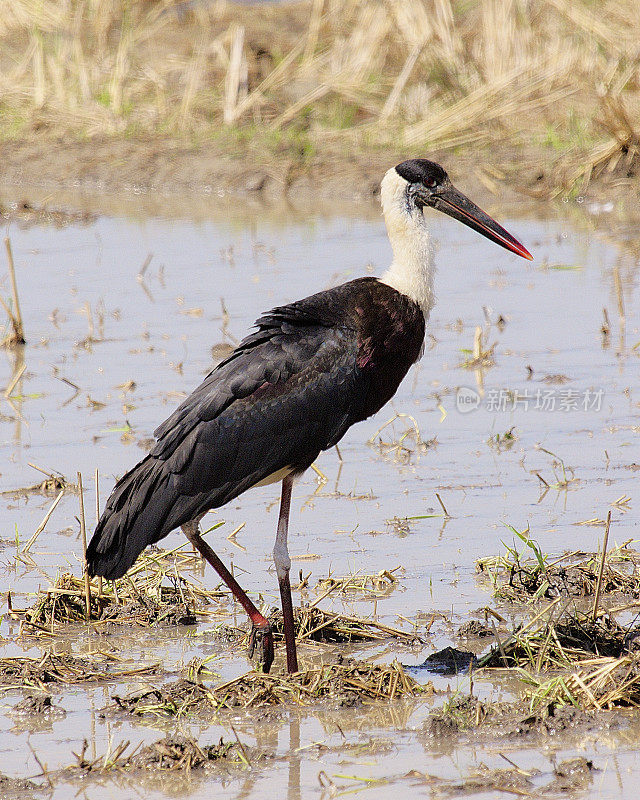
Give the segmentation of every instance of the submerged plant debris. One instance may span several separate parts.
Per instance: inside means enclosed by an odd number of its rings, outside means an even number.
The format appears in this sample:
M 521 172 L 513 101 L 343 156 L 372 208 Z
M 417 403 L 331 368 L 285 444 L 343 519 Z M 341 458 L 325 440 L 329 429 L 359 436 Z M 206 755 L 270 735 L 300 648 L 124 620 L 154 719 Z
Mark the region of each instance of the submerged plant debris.
M 174 735 L 166 737 L 147 746 L 136 748 L 127 754 L 130 745 L 130 741 L 124 741 L 111 752 L 94 758 L 87 758 L 88 743 L 85 739 L 80 753 L 74 753 L 77 763 L 63 771 L 66 777 L 91 774 L 102 775 L 116 771 L 154 770 L 171 771 L 194 770 L 203 770 L 221 761 L 231 764 L 248 766 L 248 750 L 239 744 L 224 742 L 222 738 L 215 745 L 201 745 L 191 736 Z
M 414 632 L 406 632 L 394 627 L 369 619 L 325 611 L 313 605 L 294 609 L 294 616 L 297 641 L 309 640 L 317 642 L 326 642 L 341 643 L 370 641 L 392 637 L 404 640 L 413 640 L 417 638 Z M 278 639 L 284 639 L 284 625 L 281 611 L 276 611 L 270 618 L 274 636 Z
M 363 594 L 369 596 L 385 596 L 398 585 L 398 579 L 395 574 L 403 567 L 397 567 L 393 569 L 384 569 L 375 574 L 357 573 L 344 576 L 335 576 L 331 575 L 318 581 L 317 589 L 325 593 L 336 591 L 345 594 Z
M 522 557 L 515 547 L 508 547 L 505 555 L 481 558 L 476 562 L 478 572 L 489 578 L 492 583 L 495 597 L 502 600 L 518 602 L 541 598 L 570 597 L 591 597 L 596 591 L 601 554 L 582 551 L 573 551 L 554 559 L 542 554 L 535 542 L 528 540 L 528 545 L 534 552 L 534 557 Z M 606 556 L 601 587 L 602 594 L 618 593 L 635 598 L 640 597 L 640 552 L 628 547 L 628 543 L 612 549 Z
M 65 717 L 66 713 L 63 709 L 53 703 L 51 694 L 33 693 L 29 693 L 21 701 L 14 705 L 11 712 L 13 716 L 22 718 L 33 717 L 45 717 L 49 719 Z
M 634 653 L 640 651 L 640 628 L 636 622 L 624 628 L 608 615 L 602 615 L 594 620 L 589 614 L 572 610 L 559 615 L 557 620 L 551 617 L 535 626 L 518 629 L 504 642 L 498 641 L 479 662 L 479 666 L 496 667 L 515 667 L 537 671 L 566 668 L 578 662 L 591 659 L 595 656 L 619 657 L 625 653 Z
M 479 794 L 485 795 L 497 793 L 501 796 L 524 797 L 537 797 L 587 789 L 593 780 L 594 763 L 582 757 L 578 757 L 558 763 L 551 775 L 543 775 L 540 769 L 534 768 L 525 771 L 517 766 L 493 769 L 483 763 L 477 767 L 464 779 L 443 781 L 437 788 L 439 796 L 450 797 L 464 797 Z M 431 777 L 416 770 L 412 770 L 407 776 L 417 788 Z M 512 763 L 509 758 L 504 757 L 506 761 Z
M 180 680 L 162 687 L 139 690 L 124 697 L 114 696 L 115 706 L 110 707 L 138 715 L 172 716 L 223 709 L 252 709 L 280 705 L 285 703 L 306 706 L 326 700 L 336 701 L 343 705 L 351 705 L 364 701 L 389 701 L 405 697 L 433 694 L 433 685 L 429 683 L 422 685 L 409 676 L 398 662 L 387 665 L 377 665 L 352 660 L 318 667 L 291 674 L 266 674 L 253 671 L 219 685 L 209 687 L 187 680 Z
M 6 775 L 0 772 L 0 796 L 4 798 L 20 798 L 22 799 L 34 797 L 30 792 L 37 791 L 39 793 L 45 788 L 28 779 L 14 778 Z M 27 791 L 30 794 L 25 794 Z
M 91 620 L 124 624 L 134 623 L 139 625 L 170 624 L 191 625 L 197 622 L 196 613 L 210 613 L 210 609 L 229 597 L 228 592 L 217 589 L 205 589 L 186 571 L 202 567 L 200 557 L 186 551 L 186 544 L 172 550 L 151 549 L 144 552 L 125 576 L 115 581 L 91 580 Z M 36 630 L 43 628 L 50 632 L 58 624 L 86 621 L 85 580 L 65 572 L 49 588 L 41 590 L 33 607 L 20 611 L 12 608 L 12 613 L 22 617 L 30 627 Z
M 534 708 L 543 704 L 569 704 L 584 709 L 610 709 L 618 707 L 640 707 L 640 658 L 637 653 L 619 658 L 611 657 L 592 658 L 583 661 L 568 674 L 563 674 L 547 680 L 529 678 L 533 688 L 529 693 L 531 703 Z
M 137 716 L 152 715 L 160 717 L 181 716 L 190 712 L 201 710 L 212 704 L 211 692 L 203 685 L 190 680 L 181 679 L 158 687 L 151 687 L 135 691 L 125 696 L 114 695 L 112 698 L 117 708 Z
M 116 680 L 131 676 L 155 674 L 158 665 L 145 665 L 126 669 L 113 668 L 113 664 L 120 664 L 119 660 L 112 660 L 103 656 L 99 659 L 87 659 L 65 654 L 58 655 L 48 651 L 39 659 L 20 657 L 9 657 L 0 659 L 0 689 L 5 691 L 12 688 L 35 688 L 46 693 L 47 685 L 58 683 L 65 684 L 75 684 L 108 680 Z

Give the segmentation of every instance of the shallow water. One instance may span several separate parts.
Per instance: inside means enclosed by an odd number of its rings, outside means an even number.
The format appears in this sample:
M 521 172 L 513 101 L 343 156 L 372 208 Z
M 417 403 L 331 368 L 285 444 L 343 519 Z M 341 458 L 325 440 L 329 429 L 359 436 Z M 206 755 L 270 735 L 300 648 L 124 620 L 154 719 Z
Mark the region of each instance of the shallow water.
M 311 572 L 310 585 L 329 573 L 373 572 L 402 565 L 399 586 L 374 607 L 381 620 L 395 626 L 441 610 L 450 621 L 434 624 L 430 644 L 418 652 L 379 646 L 362 650 L 370 658 L 420 663 L 430 652 L 454 641 L 454 628 L 490 601 L 489 588 L 476 580 L 474 560 L 502 552 L 514 539 L 506 525 L 527 528 L 546 553 L 597 549 L 603 529 L 578 523 L 603 517 L 623 494 L 630 504 L 613 506 L 612 538 L 619 543 L 635 536 L 635 470 L 639 424 L 637 244 L 623 228 L 613 241 L 597 218 L 558 215 L 550 220 L 499 218 L 536 256 L 530 265 L 445 218 L 434 217 L 431 227 L 438 243 L 437 303 L 430 320 L 426 356 L 409 374 L 391 404 L 372 419 L 350 430 L 340 445 L 342 466 L 334 449 L 316 462 L 328 481 L 321 486 L 311 470 L 296 484 L 289 537 L 294 571 Z M 382 272 L 391 255 L 381 220 L 324 219 L 271 223 L 258 215 L 246 224 L 103 217 L 83 225 L 10 227 L 28 343 L 21 361 L 6 353 L 0 363 L 0 386 L 7 386 L 24 362 L 26 369 L 0 410 L 3 462 L 0 488 L 5 491 L 32 485 L 43 478 L 29 463 L 74 478 L 79 469 L 84 476 L 88 518 L 93 519 L 93 473 L 99 469 L 102 506 L 116 478 L 141 458 L 154 429 L 213 365 L 211 346 L 238 342 L 261 311 L 360 275 Z M 287 791 L 290 798 L 323 793 L 317 774 L 323 769 L 335 784 L 378 797 L 411 769 L 454 780 L 479 764 L 505 766 L 495 748 L 474 746 L 438 753 L 419 733 L 430 704 L 419 703 L 385 710 L 304 715 L 268 723 L 235 721 L 245 741 L 262 743 L 276 757 L 265 768 L 227 780 L 225 796 L 255 798 Z M 14 562 L 16 535 L 23 544 L 38 526 L 53 498 L 6 496 L 0 507 L 0 581 L 20 607 L 59 570 L 79 570 L 78 496 L 64 496 L 32 550 L 35 567 Z M 216 551 L 239 571 L 246 588 L 275 604 L 278 588 L 270 562 L 277 510 L 277 486 L 253 490 L 203 522 L 226 521 L 210 538 Z M 159 738 L 159 730 L 98 717 L 113 688 L 70 688 L 55 697 L 68 716 L 28 738 L 49 769 L 70 763 L 85 737 L 98 753 L 122 738 L 150 741 Z M 247 670 L 246 660 L 228 656 L 202 623 L 197 629 L 116 637 L 114 645 L 136 660 L 162 661 L 171 669 L 199 654 L 219 653 L 214 666 L 224 678 Z M 551 757 L 594 756 L 598 769 L 589 798 L 632 780 L 626 772 L 635 757 L 623 733 L 612 738 L 517 750 L 517 766 L 551 772 Z M 39 772 L 26 742 L 29 732 L 0 712 L 0 770 L 14 777 Z M 406 451 L 366 443 L 396 412 L 412 415 L 428 447 L 419 448 L 409 436 Z M 479 324 L 486 347 L 494 344 L 494 367 L 464 369 Z M 193 725 L 205 744 L 233 736 L 226 721 L 209 726 Z M 132 787 L 110 783 L 87 787 L 87 796 L 127 797 Z M 191 797 L 210 796 L 211 785 L 194 777 L 184 786 L 164 787 L 167 794 L 185 790 Z M 372 601 L 342 602 L 328 598 L 322 607 L 371 614 Z M 1 655 L 21 654 L 26 646 L 10 640 L 17 629 L 4 620 L 0 633 L 8 638 Z M 412 424 L 401 417 L 377 437 L 395 443 Z M 626 319 L 620 322 L 614 272 L 620 276 Z M 82 635 L 69 645 L 76 651 L 101 645 Z M 429 796 L 429 785 L 403 782 L 408 791 Z M 603 306 L 609 310 L 610 336 L 602 336 Z M 489 441 L 512 430 L 515 438 L 505 445 Z M 440 680 L 439 687 L 467 685 L 463 678 Z M 497 699 L 502 691 L 487 684 L 479 689 Z M 244 522 L 235 545 L 225 537 Z M 436 491 L 452 517 L 443 519 Z M 65 797 L 70 788 L 61 784 L 52 796 Z M 179 545 L 181 536 L 172 533 L 165 545 Z M 162 787 L 149 786 L 146 794 L 162 796 Z M 4 696 L 4 711 L 20 698 Z M 424 517 L 399 524 L 393 518 Z

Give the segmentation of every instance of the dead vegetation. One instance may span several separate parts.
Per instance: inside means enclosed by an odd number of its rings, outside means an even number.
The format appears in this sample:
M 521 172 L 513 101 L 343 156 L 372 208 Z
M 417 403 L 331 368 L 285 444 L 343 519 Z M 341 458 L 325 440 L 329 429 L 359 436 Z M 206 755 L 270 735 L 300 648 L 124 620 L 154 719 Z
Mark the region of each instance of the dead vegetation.
M 386 701 L 433 692 L 431 684 L 421 685 L 405 673 L 401 665 L 395 661 L 389 665 L 376 665 L 365 662 L 346 660 L 342 663 L 336 663 L 307 670 L 291 675 L 268 675 L 252 672 L 212 689 L 212 696 L 217 708 L 229 709 L 268 706 L 289 702 L 301 705 L 309 705 L 325 699 L 331 699 L 349 705 L 362 701 Z
M 640 707 L 640 629 L 637 616 L 626 626 L 619 624 L 612 615 L 602 613 L 597 616 L 577 610 L 572 599 L 564 600 L 560 597 L 503 641 L 495 631 L 496 644 L 478 661 L 478 667 L 495 668 L 511 671 L 527 687 L 526 694 L 533 710 L 550 706 L 569 704 L 583 710 Z
M 593 553 L 577 550 L 552 559 L 542 553 L 538 545 L 526 535 L 523 539 L 533 556 L 523 556 L 515 546 L 507 546 L 506 555 L 483 558 L 476 562 L 477 571 L 491 581 L 495 597 L 512 602 L 526 602 L 542 598 L 569 597 L 582 598 L 593 597 L 596 592 L 603 553 Z M 640 553 L 628 547 L 629 541 L 607 552 L 603 565 L 601 581 L 601 592 L 605 595 L 620 594 L 637 599 L 640 595 Z M 521 534 L 511 527 L 513 533 Z
M 533 149 L 527 190 L 538 195 L 583 190 L 592 178 L 604 173 L 619 181 L 634 173 L 638 167 L 640 94 L 634 0 L 606 0 L 595 9 L 585 0 L 536 0 L 532 2 L 457 4 L 447 0 L 317 0 L 284 4 L 184 3 L 173 0 L 133 3 L 53 0 L 43 5 L 24 0 L 1 0 L 0 5 L 0 89 L 3 97 L 2 136 L 144 137 L 150 135 L 213 138 L 219 148 L 226 144 L 287 151 L 289 176 L 321 150 L 398 148 L 420 152 L 509 142 L 523 151 L 522 131 L 527 130 L 527 146 Z M 509 174 L 489 157 L 478 175 L 490 191 Z
M 515 544 L 507 549 L 507 555 L 492 559 L 482 559 L 478 564 L 480 571 L 490 573 L 497 597 L 521 603 L 546 597 L 555 599 L 506 638 L 493 628 L 495 643 L 476 665 L 481 668 L 498 668 L 511 671 L 528 686 L 527 693 L 533 709 L 546 705 L 570 704 L 584 710 L 640 705 L 640 630 L 637 599 L 640 593 L 640 554 L 625 543 L 607 552 L 607 544 L 612 515 L 610 511 L 605 524 L 603 548 L 600 553 L 572 552 L 551 560 L 525 532 L 511 531 L 534 553 L 533 557 L 523 558 Z M 612 597 L 627 596 L 631 601 L 615 606 Z M 627 624 L 618 622 L 618 614 L 626 614 Z M 586 611 L 581 598 L 591 598 Z
M 188 713 L 210 708 L 212 704 L 210 691 L 203 685 L 189 680 L 180 680 L 159 687 L 137 690 L 124 696 L 114 695 L 112 698 L 117 708 L 131 714 L 138 716 L 150 715 L 160 717 L 181 717 Z
M 188 545 L 184 544 L 172 550 L 151 549 L 144 552 L 125 576 L 113 582 L 95 579 L 90 582 L 90 621 L 95 628 L 110 624 L 148 627 L 154 625 L 195 625 L 202 616 L 217 623 L 216 630 L 221 638 L 246 643 L 247 634 L 224 623 L 228 613 L 229 592 L 219 589 L 204 589 L 191 573 L 202 566 L 200 557 L 188 551 Z M 318 599 L 295 609 L 296 636 L 299 641 L 334 643 L 362 642 L 393 638 L 405 641 L 418 639 L 415 630 L 408 632 L 371 619 L 321 610 L 317 604 L 334 592 L 366 594 L 367 598 L 383 597 L 398 583 L 394 574 L 400 567 L 373 575 L 358 574 L 321 580 L 317 588 L 320 593 Z M 40 590 L 34 605 L 26 609 L 15 609 L 9 596 L 9 614 L 22 622 L 24 632 L 35 635 L 65 634 L 65 625 L 87 621 L 85 579 L 64 572 L 49 588 Z M 274 635 L 278 640 L 284 637 L 282 613 L 275 609 L 270 617 Z
M 380 426 L 366 444 L 374 448 L 383 456 L 390 458 L 395 462 L 402 464 L 409 464 L 413 462 L 414 458 L 427 452 L 428 449 L 437 443 L 435 438 L 427 441 L 423 440 L 416 419 L 410 414 L 399 412 Z M 407 419 L 408 423 L 402 432 L 397 436 L 395 423 Z M 387 430 L 387 434 L 391 434 L 391 439 L 383 438 L 382 432 Z
M 634 653 L 639 649 L 637 639 L 640 630 L 634 623 L 626 627 L 620 625 L 608 615 L 603 615 L 594 620 L 591 615 L 572 610 L 561 610 L 556 602 L 553 609 L 535 624 L 529 624 L 516 631 L 505 641 L 498 641 L 480 661 L 479 666 L 511 667 L 538 672 L 569 667 L 578 662 L 591 659 L 595 656 L 620 657 L 624 654 Z
M 398 579 L 395 574 L 403 567 L 397 567 L 393 569 L 386 569 L 374 574 L 367 574 L 359 572 L 344 576 L 335 576 L 331 575 L 318 581 L 317 590 L 322 592 L 326 595 L 331 592 L 337 592 L 344 595 L 364 595 L 368 597 L 385 597 L 398 585 Z
M 172 735 L 164 738 L 144 747 L 140 745 L 128 753 L 130 742 L 126 739 L 112 750 L 94 758 L 87 756 L 88 743 L 85 739 L 80 753 L 73 753 L 77 763 L 57 773 L 55 777 L 71 778 L 90 775 L 100 776 L 120 772 L 129 772 L 139 770 L 156 770 L 176 772 L 207 769 L 220 761 L 230 765 L 249 766 L 248 750 L 239 743 L 227 743 L 221 738 L 217 744 L 209 745 L 201 745 L 191 736 Z
M 610 709 L 618 707 L 640 707 L 640 659 L 637 654 L 620 657 L 604 657 L 587 659 L 574 666 L 573 670 L 549 679 L 531 678 L 530 700 L 533 708 L 550 704 L 568 704 L 584 709 Z
M 189 552 L 186 544 L 169 551 L 157 549 L 144 552 L 125 576 L 114 582 L 95 579 L 90 582 L 91 611 L 90 619 L 98 623 L 134 624 L 144 626 L 159 624 L 172 624 L 191 625 L 197 622 L 196 612 L 210 616 L 220 611 L 220 603 L 228 598 L 228 593 L 219 589 L 205 590 L 193 576 L 186 573 L 201 568 L 200 557 Z M 57 625 L 86 621 L 85 579 L 66 573 L 57 578 L 52 587 L 40 591 L 35 603 L 31 608 L 20 610 L 12 608 L 10 613 L 23 621 L 30 632 L 54 633 Z
M 400 640 L 411 641 L 417 638 L 414 632 L 407 632 L 370 619 L 329 612 L 312 605 L 294 609 L 294 618 L 296 630 L 296 638 L 298 642 L 306 640 L 318 642 L 326 642 L 341 643 L 371 641 L 393 637 Z M 283 617 L 279 610 L 269 617 L 274 635 L 277 639 L 284 639 Z
M 408 675 L 397 661 L 387 666 L 349 660 L 338 663 L 316 667 L 293 674 L 265 674 L 253 671 L 220 685 L 208 687 L 192 681 L 182 680 L 157 688 L 142 689 L 123 697 L 114 695 L 114 708 L 136 715 L 181 716 L 187 713 L 202 713 L 225 709 L 229 710 L 262 708 L 287 704 L 306 706 L 329 700 L 345 705 L 352 705 L 360 702 L 385 701 L 433 693 L 432 684 L 421 685 Z
M 129 677 L 154 674 L 158 665 L 147 665 L 128 668 L 119 668 L 120 660 L 103 656 L 90 659 L 64 654 L 57 655 L 47 650 L 40 659 L 20 657 L 8 657 L 0 659 L 0 691 L 8 691 L 18 688 L 35 689 L 46 694 L 52 684 L 77 684 L 109 680 L 119 680 Z

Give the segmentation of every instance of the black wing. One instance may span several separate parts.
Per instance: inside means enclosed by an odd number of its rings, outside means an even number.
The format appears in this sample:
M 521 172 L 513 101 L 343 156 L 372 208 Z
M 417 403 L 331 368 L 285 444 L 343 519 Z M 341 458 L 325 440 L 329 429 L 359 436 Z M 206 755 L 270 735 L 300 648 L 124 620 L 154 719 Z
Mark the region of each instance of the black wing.
M 113 578 L 123 574 L 147 545 L 157 541 L 175 528 L 228 501 L 285 468 L 301 471 L 311 464 L 320 451 L 335 445 L 353 422 L 361 419 L 362 372 L 357 367 L 358 336 L 352 328 L 336 326 L 333 321 L 314 314 L 308 300 L 277 309 L 257 320 L 258 330 L 246 338 L 227 360 L 220 364 L 156 431 L 157 443 L 149 455 L 117 483 L 86 553 L 91 573 Z

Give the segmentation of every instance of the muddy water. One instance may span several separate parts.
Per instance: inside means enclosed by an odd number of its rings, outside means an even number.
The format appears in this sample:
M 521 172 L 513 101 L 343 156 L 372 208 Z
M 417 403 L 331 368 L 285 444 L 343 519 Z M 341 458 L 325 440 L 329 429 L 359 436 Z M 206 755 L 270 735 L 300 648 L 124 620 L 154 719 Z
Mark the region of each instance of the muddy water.
M 613 502 L 626 495 L 630 503 L 614 505 L 612 535 L 619 544 L 635 535 L 635 477 L 640 395 L 636 242 L 623 227 L 611 238 L 606 218 L 587 213 L 571 217 L 560 212 L 551 220 L 500 218 L 536 256 L 530 265 L 443 218 L 432 219 L 438 246 L 437 304 L 431 317 L 426 354 L 386 409 L 348 433 L 337 452 L 324 453 L 316 464 L 328 480 L 322 485 L 311 470 L 296 486 L 289 538 L 294 570 L 310 573 L 311 588 L 323 576 L 401 568 L 399 586 L 382 600 L 323 601 L 325 608 L 370 615 L 400 627 L 440 612 L 426 647 L 409 651 L 387 645 L 358 649 L 366 658 L 420 663 L 431 651 L 455 642 L 455 628 L 491 600 L 474 573 L 474 559 L 502 552 L 514 539 L 506 525 L 529 529 L 546 553 L 597 548 L 603 527 L 579 523 L 605 517 Z M 19 490 L 43 478 L 30 464 L 74 478 L 80 469 L 87 489 L 88 517 L 93 519 L 93 473 L 99 469 L 102 505 L 115 479 L 143 455 L 156 426 L 213 365 L 216 354 L 238 341 L 261 311 L 353 277 L 382 271 L 391 256 L 381 220 L 325 219 L 270 222 L 257 215 L 243 224 L 103 217 L 85 225 L 10 227 L 28 344 L 22 355 L 2 355 L 0 387 L 26 368 L 1 407 L 2 491 Z M 384 709 L 233 719 L 242 740 L 271 754 L 265 767 L 224 777 L 224 797 L 330 796 L 332 789 L 364 791 L 367 797 L 388 796 L 390 784 L 418 796 L 430 796 L 430 779 L 402 778 L 413 769 L 437 779 L 461 780 L 478 766 L 505 767 L 498 751 L 506 749 L 522 770 L 541 770 L 540 784 L 550 780 L 554 761 L 578 754 L 593 758 L 599 770 L 584 797 L 612 797 L 630 783 L 635 756 L 629 731 L 572 738 L 535 748 L 507 742 L 444 747 L 425 738 L 421 727 L 432 706 L 423 702 Z M 205 724 L 134 725 L 98 714 L 113 692 L 113 687 L 67 689 L 54 697 L 67 716 L 36 727 L 7 713 L 22 695 L 5 693 L 0 718 L 0 771 L 18 778 L 39 773 L 27 740 L 50 770 L 71 763 L 84 738 L 97 754 L 123 739 L 153 741 L 165 730 L 193 731 L 203 744 L 233 738 L 228 718 Z M 15 561 L 16 537 L 23 544 L 38 526 L 54 498 L 6 493 L 0 506 L 0 579 L 18 607 L 60 570 L 80 571 L 77 496 L 64 496 L 32 549 L 33 566 Z M 278 489 L 267 487 L 250 492 L 205 521 L 226 523 L 210 537 L 220 555 L 234 566 L 248 589 L 275 604 L 278 590 L 270 561 Z M 84 632 L 55 645 L 78 653 L 111 646 L 137 662 L 162 661 L 167 669 L 178 669 L 193 656 L 215 655 L 214 667 L 225 679 L 248 669 L 246 660 L 226 652 L 202 623 L 198 628 L 112 636 L 108 642 Z M 179 793 L 208 798 L 219 783 L 193 777 L 143 787 L 149 796 Z M 16 627 L 4 620 L 2 655 L 38 654 L 34 642 L 15 641 Z M 125 780 L 87 786 L 86 796 L 127 797 L 133 789 Z M 476 326 L 492 359 L 471 367 Z M 397 413 L 412 416 L 425 446 L 405 434 L 414 424 L 405 416 L 374 436 Z M 438 680 L 437 687 L 467 690 L 466 678 Z M 481 683 L 479 691 L 496 699 L 509 690 Z M 56 784 L 53 797 L 69 797 L 70 785 Z M 602 334 L 603 308 L 607 308 L 611 332 Z M 165 541 L 169 547 L 182 542 L 176 533 Z M 233 542 L 225 537 L 244 523 Z M 445 520 L 436 491 L 451 517 Z

